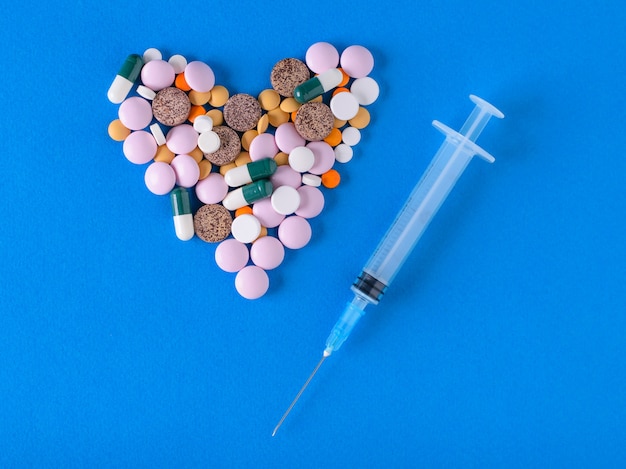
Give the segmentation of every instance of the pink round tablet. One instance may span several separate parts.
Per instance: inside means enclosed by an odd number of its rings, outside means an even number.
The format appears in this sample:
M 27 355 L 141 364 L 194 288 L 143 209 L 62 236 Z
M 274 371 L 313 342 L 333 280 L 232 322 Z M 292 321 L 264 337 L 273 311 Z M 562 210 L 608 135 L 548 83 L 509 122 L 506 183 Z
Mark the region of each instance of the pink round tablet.
M 229 188 L 225 181 L 223 176 L 219 173 L 210 173 L 207 177 L 197 182 L 195 189 L 198 199 L 205 204 L 216 204 L 221 202 L 227 194 Z
M 184 71 L 185 80 L 192 90 L 202 93 L 210 91 L 215 86 L 215 78 L 213 70 L 205 63 L 200 61 L 192 61 L 187 64 Z
M 118 114 L 120 120 L 124 126 L 131 130 L 140 130 L 146 128 L 153 119 L 151 104 L 143 98 L 139 97 L 132 97 L 125 100 L 119 107 Z
M 342 68 L 347 75 L 353 78 L 361 78 L 367 76 L 372 71 L 374 64 L 374 58 L 370 51 L 364 47 L 359 45 L 351 45 L 342 52 L 340 59 L 340 63 Z
M 266 198 L 258 201 L 253 204 L 253 215 L 260 221 L 261 225 L 267 228 L 273 228 L 277 226 L 285 219 L 285 215 L 280 214 L 274 210 L 270 198 Z
M 339 54 L 336 48 L 331 44 L 327 42 L 318 42 L 309 47 L 305 56 L 305 61 L 307 65 L 314 73 L 319 74 L 331 68 L 337 68 L 339 61 Z
M 171 166 L 176 174 L 176 184 L 182 187 L 189 188 L 194 186 L 198 181 L 200 174 L 200 170 L 198 164 L 192 156 L 185 154 L 181 154 L 174 157 L 174 158 L 171 162 Z
M 164 195 L 169 193 L 174 188 L 176 181 L 176 175 L 174 169 L 168 164 L 164 162 L 154 162 L 148 166 L 145 172 L 144 179 L 147 188 L 153 193 L 157 195 Z
M 274 135 L 267 133 L 263 133 L 252 139 L 249 148 L 249 155 L 252 161 L 257 161 L 264 158 L 273 158 L 279 151 Z
M 297 131 L 294 124 L 291 121 L 278 126 L 275 131 L 275 143 L 282 152 L 289 154 L 294 148 L 305 145 L 306 141 Z
M 266 272 L 258 266 L 251 266 L 253 265 L 245 267 L 239 271 L 235 279 L 235 286 L 239 294 L 246 299 L 257 299 L 263 296 L 267 291 L 269 287 L 269 278 Z
M 198 134 L 192 126 L 188 124 L 181 124 L 170 129 L 166 136 L 166 145 L 174 154 L 188 154 L 196 148 L 198 141 Z
M 324 208 L 325 200 L 322 191 L 316 187 L 304 185 L 297 190 L 300 195 L 300 204 L 295 214 L 304 218 L 313 218 L 320 214 Z
M 144 164 L 149 162 L 155 157 L 157 150 L 157 145 L 155 140 L 151 133 L 143 130 L 139 130 L 131 133 L 123 142 L 123 152 L 126 158 L 131 162 L 135 164 Z
M 250 257 L 253 263 L 265 270 L 271 270 L 278 267 L 284 261 L 285 252 L 283 244 L 276 238 L 272 236 L 264 236 L 254 241 L 250 250 Z
M 299 249 L 307 245 L 311 238 L 312 234 L 311 226 L 305 218 L 295 215 L 286 218 L 278 227 L 278 237 L 285 247 L 292 249 Z
M 237 272 L 244 268 L 248 262 L 249 258 L 249 253 L 246 245 L 232 238 L 223 241 L 218 245 L 215 251 L 215 261 L 219 268 L 227 272 Z
M 302 182 L 300 173 L 296 171 L 288 165 L 279 165 L 273 175 L 269 178 L 275 188 L 285 185 L 298 189 Z
M 328 171 L 333 167 L 335 160 L 335 156 L 333 148 L 327 143 L 323 141 L 317 141 L 315 142 L 310 142 L 306 147 L 313 151 L 315 158 L 315 163 L 309 170 L 309 172 L 316 175 L 320 175 Z
M 175 77 L 175 71 L 173 66 L 166 61 L 162 60 L 151 60 L 143 66 L 141 73 L 141 80 L 144 86 L 145 86 L 156 92 L 168 87 L 174 83 Z

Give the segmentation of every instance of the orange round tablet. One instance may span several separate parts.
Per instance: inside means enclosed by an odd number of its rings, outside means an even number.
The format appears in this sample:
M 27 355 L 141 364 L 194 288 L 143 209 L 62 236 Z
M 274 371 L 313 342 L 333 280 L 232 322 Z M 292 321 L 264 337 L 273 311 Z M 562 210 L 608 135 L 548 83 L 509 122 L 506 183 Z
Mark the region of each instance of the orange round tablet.
M 325 173 L 321 175 L 322 185 L 330 189 L 337 187 L 339 185 L 341 178 L 339 173 L 335 169 L 331 169 Z
M 334 127 L 326 138 L 324 138 L 324 141 L 333 147 L 334 147 L 340 144 L 342 140 L 342 133 L 338 128 Z
M 116 141 L 121 141 L 125 140 L 128 135 L 130 135 L 131 131 L 123 125 L 120 119 L 115 119 L 109 124 L 108 129 L 108 133 L 111 138 Z

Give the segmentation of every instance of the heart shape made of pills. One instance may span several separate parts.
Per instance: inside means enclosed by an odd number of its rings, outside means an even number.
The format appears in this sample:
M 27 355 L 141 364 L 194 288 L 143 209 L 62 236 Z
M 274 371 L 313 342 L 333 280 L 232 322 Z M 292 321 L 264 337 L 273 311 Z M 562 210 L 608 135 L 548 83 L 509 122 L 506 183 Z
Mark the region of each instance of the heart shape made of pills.
M 340 52 L 329 42 L 317 42 L 307 49 L 304 59 L 286 58 L 275 63 L 269 77 L 270 86 L 255 97 L 245 93 L 231 94 L 225 86 L 217 84 L 213 69 L 201 60 L 189 61 L 181 55 L 173 55 L 166 61 L 159 50 L 150 47 L 141 55 L 129 55 L 111 84 L 107 96 L 112 103 L 119 104 L 118 117 L 109 124 L 108 132 L 112 139 L 123 143 L 123 154 L 133 164 L 146 166 L 144 181 L 149 191 L 157 195 L 169 195 L 176 236 L 183 241 L 197 237 L 208 243 L 217 243 L 214 260 L 223 271 L 236 273 L 235 288 L 246 299 L 260 299 L 269 289 L 268 271 L 276 268 L 284 261 L 285 249 L 300 249 L 309 243 L 313 232 L 308 220 L 320 214 L 324 207 L 323 190 L 337 188 L 341 178 L 334 163 L 345 164 L 352 159 L 354 146 L 360 142 L 362 130 L 371 122 L 368 106 L 378 99 L 379 85 L 370 75 L 375 59 L 367 48 L 355 44 Z M 193 214 L 191 198 L 194 194 L 201 205 Z

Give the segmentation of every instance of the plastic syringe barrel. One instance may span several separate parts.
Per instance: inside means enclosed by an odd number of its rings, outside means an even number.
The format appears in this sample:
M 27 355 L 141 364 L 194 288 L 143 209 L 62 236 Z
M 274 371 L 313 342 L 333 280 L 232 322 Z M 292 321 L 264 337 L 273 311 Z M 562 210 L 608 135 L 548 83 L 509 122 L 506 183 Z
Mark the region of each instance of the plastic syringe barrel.
M 411 193 L 392 224 L 365 266 L 353 286 L 355 293 L 363 295 L 376 305 L 392 281 L 474 155 L 478 155 L 490 162 L 496 161 L 493 157 L 474 143 L 492 115 L 503 117 L 502 113 L 485 101 L 474 96 L 469 96 L 477 105 L 459 133 L 435 120 L 432 125 L 445 134 L 446 138 L 423 175 Z
M 447 136 L 443 143 L 385 235 L 352 286 L 355 297 L 346 307 L 327 340 L 325 354 L 328 355 L 339 348 L 349 335 L 356 323 L 363 315 L 366 304 L 377 304 L 409 255 L 456 182 L 474 155 L 478 155 L 489 162 L 495 161 L 494 157 L 474 143 L 492 115 L 502 118 L 503 114 L 492 105 L 478 97 L 470 94 L 470 99 L 477 105 L 464 124 L 460 133 L 453 130 L 438 121 L 433 121 L 433 125 Z

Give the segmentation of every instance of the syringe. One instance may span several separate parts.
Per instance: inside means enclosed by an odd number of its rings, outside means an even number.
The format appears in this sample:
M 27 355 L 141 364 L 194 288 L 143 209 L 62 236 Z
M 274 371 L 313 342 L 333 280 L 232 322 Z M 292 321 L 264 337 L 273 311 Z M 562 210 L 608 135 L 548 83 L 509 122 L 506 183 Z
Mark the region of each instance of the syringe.
M 376 249 L 351 288 L 354 295 L 330 333 L 321 359 L 274 429 L 272 436 L 274 436 L 326 358 L 340 348 L 364 313 L 368 304 L 377 305 L 385 292 L 415 246 L 428 225 L 473 156 L 477 155 L 491 163 L 496 159 L 474 143 L 492 115 L 503 119 L 503 114 L 491 104 L 476 96 L 469 95 L 476 106 L 458 133 L 435 119 L 432 124 L 446 136 L 445 140 Z

